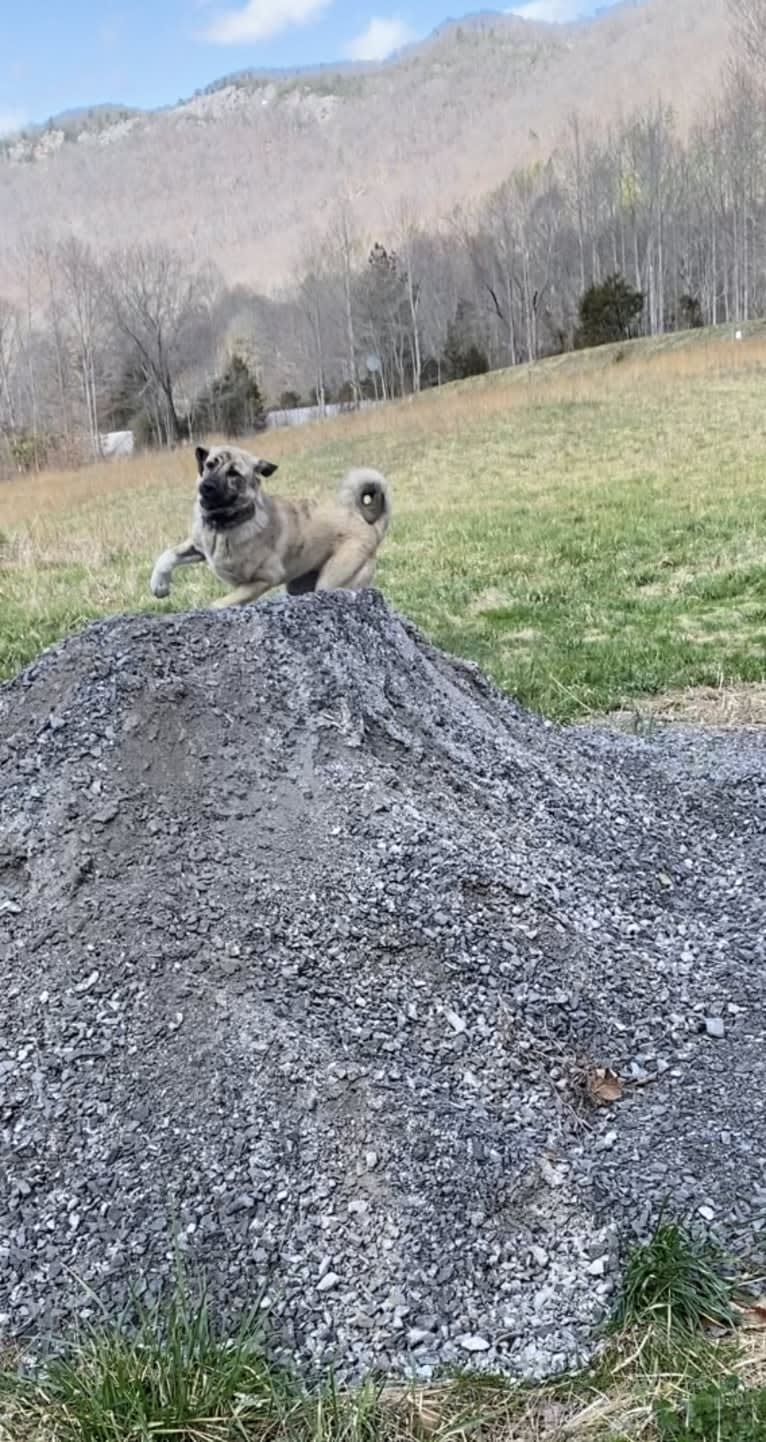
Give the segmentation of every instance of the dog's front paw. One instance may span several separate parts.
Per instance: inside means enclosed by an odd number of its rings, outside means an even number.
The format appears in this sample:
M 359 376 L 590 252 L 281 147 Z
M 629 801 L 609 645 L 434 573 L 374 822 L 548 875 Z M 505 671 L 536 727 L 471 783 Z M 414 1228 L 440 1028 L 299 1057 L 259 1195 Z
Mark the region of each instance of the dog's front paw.
M 150 588 L 152 595 L 159 599 L 163 599 L 169 596 L 171 583 L 171 572 L 166 565 L 162 564 L 164 558 L 160 558 L 155 565 L 151 575 L 150 584 Z

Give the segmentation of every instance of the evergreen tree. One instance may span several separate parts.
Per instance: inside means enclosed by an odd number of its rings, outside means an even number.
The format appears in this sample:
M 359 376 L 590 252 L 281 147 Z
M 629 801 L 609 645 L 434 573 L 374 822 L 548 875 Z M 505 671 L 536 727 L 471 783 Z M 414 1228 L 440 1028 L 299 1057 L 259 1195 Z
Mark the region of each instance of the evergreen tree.
M 442 365 L 444 379 L 452 381 L 485 374 L 489 369 L 489 363 L 486 355 L 475 341 L 473 307 L 461 300 L 457 307 L 455 316 L 448 326 Z
M 267 423 L 265 405 L 256 379 L 241 356 L 234 353 L 222 374 L 199 399 L 196 408 L 197 425 L 200 430 L 216 430 L 233 437 L 265 429 Z
M 297 409 L 301 407 L 302 403 L 300 395 L 294 390 L 288 389 L 281 392 L 279 404 L 281 410 L 287 410 Z
M 576 343 L 581 347 L 590 347 L 630 339 L 637 333 L 636 323 L 643 310 L 644 302 L 643 294 L 637 290 L 620 274 L 609 275 L 601 284 L 593 284 L 581 297 L 579 308 L 580 325 L 576 337 Z
M 686 329 L 701 328 L 704 324 L 702 308 L 699 298 L 695 295 L 687 293 L 679 296 L 677 324 L 679 328 Z

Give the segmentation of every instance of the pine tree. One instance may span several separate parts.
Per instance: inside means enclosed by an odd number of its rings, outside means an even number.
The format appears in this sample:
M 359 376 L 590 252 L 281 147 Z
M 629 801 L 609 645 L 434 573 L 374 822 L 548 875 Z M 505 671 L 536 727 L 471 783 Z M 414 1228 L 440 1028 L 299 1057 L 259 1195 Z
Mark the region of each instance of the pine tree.
M 199 398 L 196 409 L 198 428 L 221 431 L 226 435 L 235 437 L 265 429 L 267 423 L 265 406 L 257 380 L 242 357 L 234 353 L 220 377 L 213 382 L 208 391 Z
M 636 323 L 642 312 L 644 304 L 644 295 L 632 287 L 624 277 L 616 273 L 609 276 L 600 284 L 593 284 L 582 296 L 579 307 L 580 324 L 576 337 L 576 343 L 581 347 L 590 347 L 629 339 L 636 334 Z
M 472 307 L 464 301 L 459 301 L 455 316 L 448 327 L 443 358 L 443 370 L 446 380 L 453 381 L 483 374 L 489 370 L 489 363 L 485 354 L 477 343 L 473 335 L 475 321 Z

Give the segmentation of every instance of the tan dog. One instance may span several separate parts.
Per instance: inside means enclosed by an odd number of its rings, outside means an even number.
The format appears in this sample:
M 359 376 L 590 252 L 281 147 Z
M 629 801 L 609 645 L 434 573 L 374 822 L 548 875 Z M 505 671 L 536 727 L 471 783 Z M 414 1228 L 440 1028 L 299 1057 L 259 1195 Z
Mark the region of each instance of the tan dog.
M 212 603 L 216 608 L 251 602 L 283 582 L 291 594 L 332 589 L 360 589 L 372 583 L 379 549 L 388 528 L 391 511 L 389 484 L 379 472 L 367 469 L 350 470 L 341 482 L 336 501 L 296 500 L 263 494 L 260 478 L 272 476 L 277 466 L 236 447 L 221 446 L 210 449 L 196 448 L 199 479 L 190 540 L 165 551 L 156 562 L 150 582 L 153 595 L 167 597 L 175 568 L 206 561 L 218 578 L 233 590 Z

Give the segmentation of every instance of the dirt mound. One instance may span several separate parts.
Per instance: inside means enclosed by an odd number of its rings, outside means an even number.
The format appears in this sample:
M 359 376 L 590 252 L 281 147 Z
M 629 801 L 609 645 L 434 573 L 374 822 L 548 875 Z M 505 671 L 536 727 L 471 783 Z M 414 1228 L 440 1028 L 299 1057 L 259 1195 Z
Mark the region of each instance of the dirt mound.
M 617 1235 L 647 1226 L 665 1200 L 748 1248 L 766 1216 L 764 747 L 757 735 L 664 733 L 652 741 L 550 727 L 499 694 L 474 670 L 434 651 L 373 592 L 276 600 L 241 612 L 111 620 L 76 635 L 0 691 L 0 927 L 5 1001 L 0 1046 L 0 1325 L 5 1334 L 44 1334 L 100 1304 L 117 1308 L 134 1282 L 154 1292 L 172 1272 L 175 1247 L 206 1269 L 214 1293 L 232 1309 L 263 1287 L 279 1338 L 306 1360 L 422 1372 L 462 1358 L 528 1375 L 575 1363 L 588 1348 L 618 1268 Z M 623 1100 L 601 1108 L 587 1104 L 587 1074 L 609 1066 L 623 1078 Z

